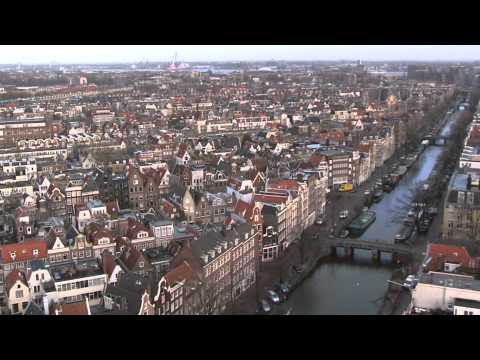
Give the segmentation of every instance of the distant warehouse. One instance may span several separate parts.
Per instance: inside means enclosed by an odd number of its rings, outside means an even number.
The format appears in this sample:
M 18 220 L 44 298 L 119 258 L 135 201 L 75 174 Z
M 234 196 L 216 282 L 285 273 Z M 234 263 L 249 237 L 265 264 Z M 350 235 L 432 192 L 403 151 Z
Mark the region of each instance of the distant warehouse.
M 62 122 L 58 120 L 52 120 L 46 119 L 42 116 L 37 116 L 33 117 L 29 117 L 14 119 L 0 119 L 0 146 L 11 145 L 16 145 L 16 142 L 20 140 L 35 139 L 51 137 L 61 132 L 63 128 Z

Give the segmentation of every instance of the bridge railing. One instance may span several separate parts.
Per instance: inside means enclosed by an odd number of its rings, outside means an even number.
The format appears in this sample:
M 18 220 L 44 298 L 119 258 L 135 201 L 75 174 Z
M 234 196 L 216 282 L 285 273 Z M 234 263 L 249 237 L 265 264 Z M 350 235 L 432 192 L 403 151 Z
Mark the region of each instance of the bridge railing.
M 347 239 L 333 238 L 332 241 L 332 246 L 359 248 L 369 249 L 383 251 L 388 252 L 407 253 L 411 253 L 412 249 L 407 245 L 386 243 L 382 241 L 378 240 L 371 241 L 369 240 L 361 240 Z

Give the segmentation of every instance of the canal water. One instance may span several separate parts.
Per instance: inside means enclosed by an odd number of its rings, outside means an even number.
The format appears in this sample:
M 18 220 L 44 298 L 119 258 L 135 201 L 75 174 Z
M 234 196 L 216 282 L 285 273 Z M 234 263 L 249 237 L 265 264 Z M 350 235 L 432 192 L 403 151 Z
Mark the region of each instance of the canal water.
M 381 254 L 380 263 L 371 261 L 371 252 L 362 250 L 355 250 L 353 258 L 349 259 L 343 258 L 341 251 L 337 251 L 337 257 L 324 260 L 318 267 L 293 293 L 287 302 L 287 307 L 292 308 L 292 313 L 298 315 L 307 314 L 372 315 L 377 314 L 388 286 L 388 281 L 396 267 L 392 262 L 390 254 Z M 413 195 L 413 189 L 428 178 L 440 156 L 443 148 L 439 146 L 429 146 L 410 169 L 391 193 L 385 193 L 383 200 L 369 208 L 376 212 L 376 220 L 359 239 L 373 241 L 378 240 L 394 243 L 394 238 L 408 212 Z M 447 135 L 458 114 L 454 113 L 442 130 L 442 135 Z

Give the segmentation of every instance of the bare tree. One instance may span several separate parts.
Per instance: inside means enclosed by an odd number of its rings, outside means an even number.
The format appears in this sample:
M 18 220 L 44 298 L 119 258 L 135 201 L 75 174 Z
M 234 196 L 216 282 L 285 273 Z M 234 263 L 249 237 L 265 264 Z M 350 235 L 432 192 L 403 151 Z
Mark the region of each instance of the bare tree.
M 208 315 L 212 315 L 217 314 L 220 308 L 221 298 L 221 294 L 220 287 L 216 282 L 211 279 L 207 278 L 199 284 L 199 286 L 194 295 L 192 296 L 193 300 L 193 306 L 195 314 Z

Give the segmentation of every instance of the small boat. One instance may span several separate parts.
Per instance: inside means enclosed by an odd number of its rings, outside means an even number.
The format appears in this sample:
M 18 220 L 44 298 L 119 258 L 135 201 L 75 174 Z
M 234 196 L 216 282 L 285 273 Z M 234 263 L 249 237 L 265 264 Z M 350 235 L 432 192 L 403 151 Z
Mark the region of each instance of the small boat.
M 419 224 L 418 228 L 418 232 L 423 234 L 427 233 L 431 224 L 430 220 L 427 218 L 426 218 Z
M 395 235 L 395 242 L 400 242 L 407 241 L 411 236 L 414 230 L 414 228 L 413 224 L 404 224 L 404 225 L 401 229 L 398 234 Z
M 374 200 L 375 202 L 379 202 L 383 197 L 383 195 L 384 195 L 382 190 L 377 190 L 376 192 L 375 190 L 374 196 Z

